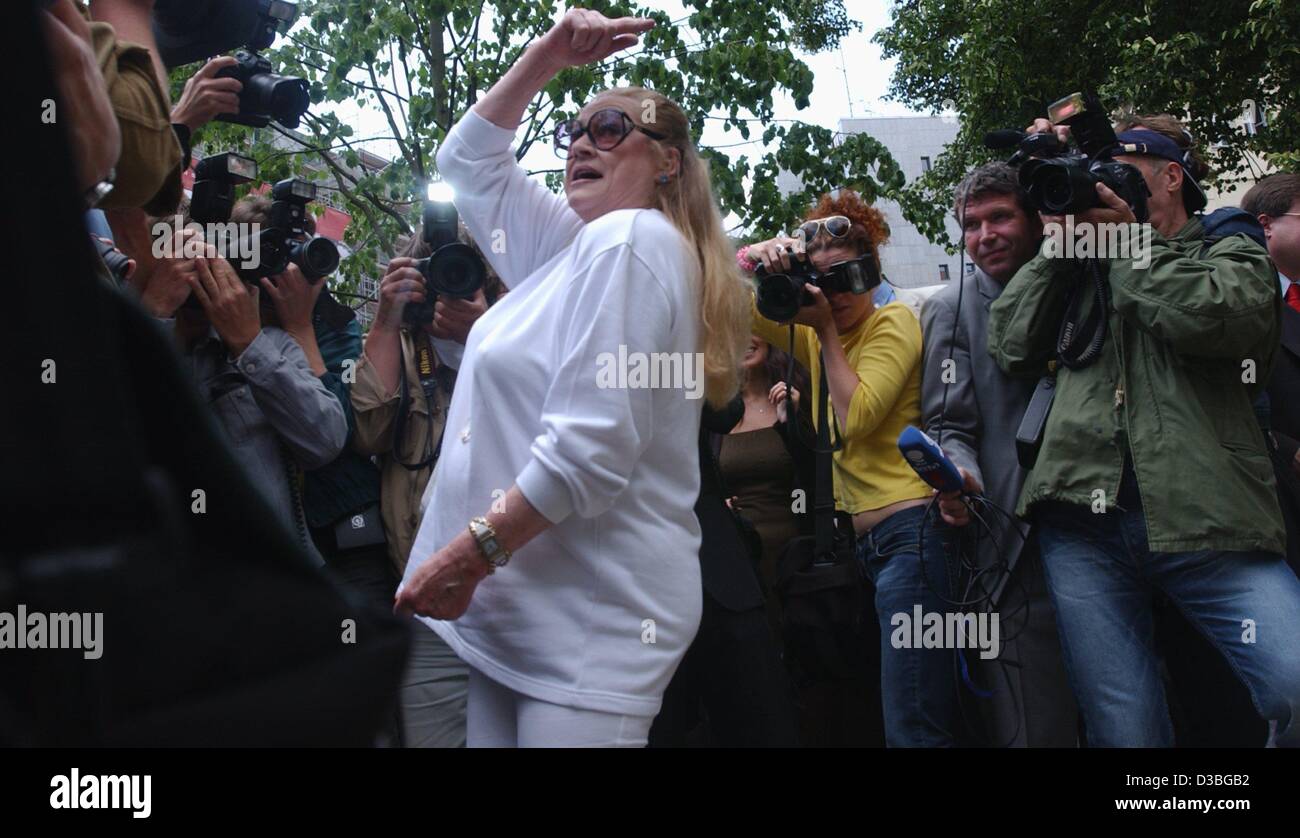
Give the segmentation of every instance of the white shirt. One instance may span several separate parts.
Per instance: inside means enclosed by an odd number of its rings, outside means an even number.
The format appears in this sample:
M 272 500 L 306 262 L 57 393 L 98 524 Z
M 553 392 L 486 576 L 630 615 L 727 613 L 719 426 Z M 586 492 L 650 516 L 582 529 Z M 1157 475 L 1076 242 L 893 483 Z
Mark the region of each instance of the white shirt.
M 435 552 L 465 530 L 471 517 L 487 514 L 513 484 L 553 526 L 517 552 L 507 567 L 481 581 L 466 614 L 455 621 L 424 620 L 469 664 L 494 680 L 527 696 L 567 706 L 629 715 L 654 715 L 659 709 L 663 692 L 698 628 L 703 603 L 699 566 L 700 531 L 692 509 L 699 491 L 697 439 L 703 401 L 678 388 L 598 388 L 602 353 L 673 352 L 692 358 L 698 349 L 697 269 L 685 240 L 659 210 L 618 210 L 585 225 L 561 198 L 527 177 L 509 149 L 514 134 L 468 112 L 449 134 L 438 154 L 438 169 L 456 191 L 456 204 L 467 226 L 510 291 L 475 323 L 469 335 L 451 403 L 432 495 L 406 569 L 406 580 Z

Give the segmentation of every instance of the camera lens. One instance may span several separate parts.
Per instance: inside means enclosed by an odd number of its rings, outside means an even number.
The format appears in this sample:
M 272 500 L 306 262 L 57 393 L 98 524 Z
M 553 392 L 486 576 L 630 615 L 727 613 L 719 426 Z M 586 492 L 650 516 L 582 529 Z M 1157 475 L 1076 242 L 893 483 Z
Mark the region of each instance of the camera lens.
M 1069 178 L 1059 171 L 1049 171 L 1044 174 L 1041 185 L 1042 201 L 1049 212 L 1063 212 L 1073 204 L 1074 195 Z
M 472 298 L 482 286 L 485 278 L 485 270 L 482 262 L 469 246 L 459 242 L 455 242 L 440 247 L 428 261 L 428 270 L 424 273 L 432 290 L 439 294 L 466 299 Z
M 778 322 L 787 322 L 797 314 L 802 300 L 804 280 L 782 273 L 761 275 L 757 280 L 756 305 L 760 313 L 768 319 Z
M 308 280 L 314 282 L 336 270 L 339 263 L 339 252 L 334 242 L 327 238 L 316 236 L 304 242 L 294 242 L 290 252 L 290 261 L 297 265 Z
M 298 127 L 300 118 L 309 109 L 310 101 L 308 84 L 304 79 L 292 77 L 276 77 L 271 96 L 271 104 L 269 112 L 277 122 L 288 128 Z

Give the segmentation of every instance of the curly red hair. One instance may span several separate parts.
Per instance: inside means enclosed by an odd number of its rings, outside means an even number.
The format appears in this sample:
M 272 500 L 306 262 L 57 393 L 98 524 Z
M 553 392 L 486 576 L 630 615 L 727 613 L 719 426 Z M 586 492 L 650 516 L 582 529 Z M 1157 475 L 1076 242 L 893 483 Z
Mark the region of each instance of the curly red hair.
M 845 239 L 839 240 L 853 246 L 863 253 L 871 252 L 879 258 L 878 248 L 888 240 L 890 232 L 888 224 L 882 212 L 869 204 L 855 191 L 842 188 L 833 192 L 822 195 L 819 201 L 805 214 L 805 221 L 839 215 L 847 217 L 851 222 L 851 227 Z M 821 237 L 825 242 L 825 233 Z

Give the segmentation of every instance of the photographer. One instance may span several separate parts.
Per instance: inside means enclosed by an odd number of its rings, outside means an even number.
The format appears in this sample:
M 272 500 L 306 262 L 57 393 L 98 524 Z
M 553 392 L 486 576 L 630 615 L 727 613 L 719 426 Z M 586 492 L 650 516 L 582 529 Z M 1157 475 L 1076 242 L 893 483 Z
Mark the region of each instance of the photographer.
M 1038 376 L 1055 369 L 1055 397 L 1017 511 L 1036 520 L 1048 585 L 1056 607 L 1070 680 L 1084 717 L 1089 741 L 1094 746 L 1168 746 L 1174 735 L 1154 652 L 1151 587 L 1161 590 L 1229 658 L 1265 718 L 1278 721 L 1278 744 L 1300 744 L 1300 661 L 1291 643 L 1300 621 L 1300 583 L 1282 559 L 1284 535 L 1267 451 L 1251 403 L 1267 376 L 1278 343 L 1278 283 L 1265 250 L 1245 235 L 1218 235 L 1211 217 L 1197 214 L 1205 202 L 1195 178 L 1206 173 L 1179 121 L 1168 115 L 1136 118 L 1122 125 L 1115 161 L 1136 167 L 1149 192 L 1150 259 L 1099 257 L 1093 264 L 1058 258 L 1046 247 L 1017 272 L 990 310 L 988 349 L 1008 375 Z M 1092 289 L 1084 280 L 1094 265 L 1101 273 L 1100 296 L 1084 295 L 1077 319 L 1086 323 L 1089 313 L 1106 328 L 1104 343 L 1091 364 L 1057 363 L 1058 332 L 1076 289 Z M 1094 186 L 1100 206 L 1073 215 L 1074 230 L 1099 235 L 1101 223 L 1131 224 L 1138 220 L 1131 206 L 1102 182 Z M 1039 119 L 1030 131 L 1069 133 Z
M 1037 252 L 1043 234 L 1040 220 L 1017 181 L 1017 170 L 1004 163 L 991 163 L 970 172 L 955 190 L 953 211 L 963 232 L 965 249 L 977 269 L 927 299 L 922 310 L 925 360 L 921 382 L 926 430 L 963 474 L 968 492 L 982 494 L 1003 510 L 1013 510 L 1026 474 L 1017 463 L 1012 429 L 1018 425 L 1033 392 L 1033 382 L 1011 378 L 1000 369 L 986 351 L 989 305 L 1000 296 L 1011 277 Z M 1077 742 L 1077 709 L 1064 672 L 1054 614 L 1045 588 L 1035 533 L 1022 537 L 1026 524 L 985 506 L 976 527 L 966 500 L 955 494 L 941 496 L 939 505 L 945 525 L 964 531 L 977 530 L 976 559 L 988 581 L 975 592 L 981 603 L 1002 614 L 1002 653 L 997 660 L 969 662 L 979 670 L 976 680 L 993 694 L 981 703 L 990 728 L 986 744 L 1028 747 L 1071 747 Z M 995 588 L 1005 583 L 1001 597 Z
M 928 612 L 945 612 L 947 573 L 942 545 L 926 543 L 924 569 L 918 559 L 918 536 L 932 492 L 905 461 L 896 443 L 904 428 L 921 423 L 921 328 L 912 310 L 899 301 L 876 309 L 870 293 L 824 292 L 810 282 L 804 289 L 814 303 L 802 306 L 794 317 L 796 359 L 811 371 L 810 391 L 816 394 L 822 375 L 826 375 L 834 417 L 818 416 L 814 398 L 814 423 L 836 421 L 843 445 L 833 456 L 833 479 L 836 508 L 851 515 L 857 540 L 857 558 L 876 587 L 875 607 L 881 626 L 882 682 L 886 741 L 889 746 L 950 746 L 960 743 L 962 727 L 952 657 L 948 650 L 893 648 L 889 640 L 895 613 L 911 614 L 918 603 Z M 879 275 L 878 249 L 888 235 L 883 215 L 848 189 L 825 195 L 809 213 L 798 238 L 780 237 L 749 246 L 740 256 L 771 271 L 787 270 L 805 254 L 818 271 L 845 260 L 871 259 Z M 755 306 L 752 323 L 755 334 L 782 350 L 790 345 L 789 329 L 761 315 Z
M 397 580 L 387 556 L 387 545 L 379 512 L 380 494 L 379 472 L 370 459 L 346 446 L 332 461 L 303 475 L 303 509 L 314 543 L 335 575 L 367 596 L 369 602 L 388 608 Z M 310 283 L 292 263 L 280 276 L 262 278 L 262 290 L 272 301 L 275 325 L 285 330 L 300 347 L 312 372 L 341 404 L 347 422 L 349 443 L 355 438 L 355 422 L 351 405 L 348 369 L 356 364 L 361 353 L 361 331 L 353 311 L 330 295 L 324 277 Z M 271 200 L 263 196 L 247 196 L 233 207 L 230 218 L 234 223 L 271 226 Z M 304 237 L 315 234 L 315 223 L 309 213 L 303 217 Z
M 351 391 L 351 406 L 356 424 L 355 448 L 378 457 L 382 480 L 381 509 L 389 544 L 388 557 L 398 575 L 403 573 L 420 519 L 422 497 L 429 482 L 442 438 L 445 412 L 450 400 L 462 348 L 472 325 L 488 308 L 483 289 L 470 300 L 438 297 L 431 321 L 417 326 L 403 319 L 405 306 L 425 303 L 427 296 L 424 278 L 413 265 L 433 252 L 419 228 L 389 264 L 380 285 L 378 310 L 368 334 Z M 440 636 L 419 626 L 401 693 L 403 740 L 406 747 L 451 747 L 464 745 L 467 668 Z M 496 288 L 495 274 L 489 271 L 489 293 Z M 428 361 L 421 375 L 421 359 Z M 389 588 L 390 603 L 395 586 Z
M 218 257 L 210 245 L 206 256 L 191 260 L 177 270 L 156 271 L 149 285 L 167 278 L 170 288 L 160 290 L 152 311 L 159 317 L 175 316 L 175 332 L 201 394 L 226 432 L 236 457 L 265 494 L 266 500 L 319 564 L 324 560 L 310 539 L 299 485 L 302 471 L 319 468 L 333 461 L 343 449 L 348 431 L 344 407 L 313 370 L 298 342 L 284 329 L 261 321 L 274 315 L 263 310 L 258 289 L 244 282 L 226 260 Z M 200 307 L 184 306 L 175 285 L 183 278 Z M 176 309 L 165 311 L 174 302 Z
M 181 143 L 171 126 L 167 79 L 152 29 L 153 0 L 97 0 L 89 8 L 91 42 L 119 127 L 122 148 L 112 170 L 100 181 L 98 205 L 105 208 L 142 208 L 150 212 L 164 212 L 178 205 L 182 195 L 181 172 L 183 168 Z M 56 7 L 69 5 L 63 0 Z

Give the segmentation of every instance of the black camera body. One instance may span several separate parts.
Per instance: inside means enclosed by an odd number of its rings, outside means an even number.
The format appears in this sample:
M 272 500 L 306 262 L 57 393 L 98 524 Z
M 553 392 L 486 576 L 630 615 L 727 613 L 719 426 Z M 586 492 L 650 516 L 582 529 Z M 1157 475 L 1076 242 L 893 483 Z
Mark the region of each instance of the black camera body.
M 1068 125 L 1079 151 L 1070 151 L 1053 138 L 1044 141 L 1042 134 L 1030 135 L 1020 142 L 1019 149 L 1009 162 L 1020 166 L 1018 178 L 1032 206 L 1045 214 L 1060 215 L 1079 213 L 1103 205 L 1096 191 L 1096 183 L 1105 184 L 1129 205 L 1139 223 L 1149 219 L 1148 199 L 1150 194 L 1143 175 L 1136 167 L 1112 159 L 1119 146 L 1116 135 L 1096 96 L 1091 93 L 1075 93 L 1056 102 L 1047 109 L 1053 124 Z
M 873 254 L 869 253 L 861 257 L 833 264 L 824 271 L 819 271 L 805 258 L 792 257 L 793 263 L 791 270 L 780 272 L 768 272 L 761 265 L 756 271 L 756 306 L 760 314 L 770 320 L 781 323 L 791 321 L 801 308 L 814 302 L 806 287 L 813 284 L 825 293 L 850 292 L 856 294 L 866 294 L 879 285 L 881 278 Z
M 218 114 L 215 119 L 253 127 L 264 127 L 273 120 L 287 128 L 296 128 L 302 116 L 310 106 L 309 84 L 302 78 L 275 74 L 269 60 L 255 52 L 240 49 L 234 55 L 238 63 L 234 66 L 221 68 L 215 75 L 219 78 L 236 78 L 243 86 L 239 94 L 239 111 L 234 114 Z
M 438 295 L 471 300 L 483 286 L 487 271 L 482 260 L 472 247 L 458 240 L 458 213 L 450 201 L 426 201 L 423 210 L 422 221 L 424 241 L 430 245 L 433 253 L 428 257 L 418 260 L 415 267 L 422 274 L 425 284 L 425 299 L 419 303 L 408 302 L 403 309 L 403 320 L 413 325 L 426 325 L 432 322 Z
M 316 186 L 306 181 L 289 178 L 276 183 L 272 189 L 272 201 L 269 226 L 259 231 L 257 245 L 259 257 L 258 265 L 250 269 L 236 264 L 236 270 L 245 282 L 256 285 L 261 278 L 282 273 L 291 264 L 297 265 L 307 280 L 314 283 L 336 270 L 340 260 L 338 248 L 330 239 L 319 236 L 304 238 L 306 231 L 304 222 L 307 204 L 316 199 Z
M 298 16 L 297 3 L 280 0 L 155 0 L 152 22 L 156 42 L 163 62 L 169 68 L 197 62 L 241 46 L 257 51 L 270 47 L 279 31 L 288 31 Z
M 201 224 L 228 222 L 235 201 L 234 186 L 252 181 L 257 177 L 257 165 L 253 159 L 233 152 L 225 152 L 206 157 L 196 165 L 190 208 L 190 218 Z

